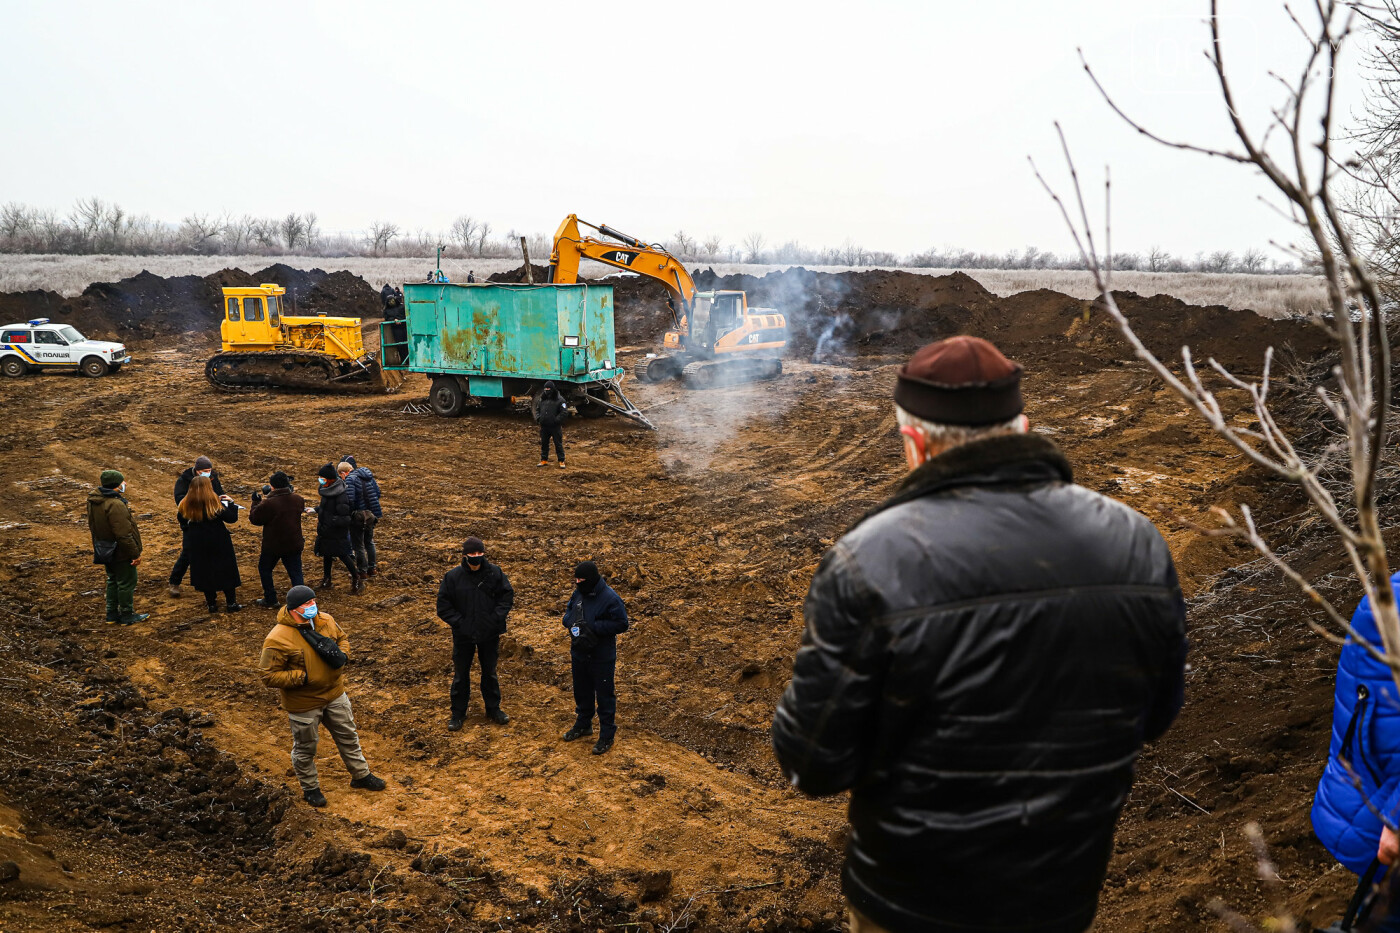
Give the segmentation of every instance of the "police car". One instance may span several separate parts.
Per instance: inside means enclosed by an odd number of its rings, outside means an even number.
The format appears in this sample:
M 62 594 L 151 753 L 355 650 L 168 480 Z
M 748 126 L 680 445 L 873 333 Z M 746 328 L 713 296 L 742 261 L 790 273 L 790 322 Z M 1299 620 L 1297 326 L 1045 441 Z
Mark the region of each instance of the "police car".
M 0 328 L 0 372 L 9 377 L 18 377 L 31 370 L 54 368 L 71 369 L 95 377 L 116 371 L 131 358 L 123 344 L 106 341 L 89 340 L 72 326 L 52 322 L 47 318 L 39 318 Z

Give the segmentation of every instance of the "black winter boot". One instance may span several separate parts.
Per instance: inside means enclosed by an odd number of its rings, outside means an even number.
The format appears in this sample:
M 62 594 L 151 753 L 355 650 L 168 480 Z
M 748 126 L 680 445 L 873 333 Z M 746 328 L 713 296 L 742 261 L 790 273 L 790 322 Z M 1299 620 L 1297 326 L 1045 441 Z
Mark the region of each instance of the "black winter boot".
M 327 571 L 315 589 L 320 590 L 332 589 L 333 585 L 331 574 Z
M 352 595 L 360 595 L 363 591 L 363 576 L 357 573 L 352 575 L 351 582 L 352 586 L 350 591 Z

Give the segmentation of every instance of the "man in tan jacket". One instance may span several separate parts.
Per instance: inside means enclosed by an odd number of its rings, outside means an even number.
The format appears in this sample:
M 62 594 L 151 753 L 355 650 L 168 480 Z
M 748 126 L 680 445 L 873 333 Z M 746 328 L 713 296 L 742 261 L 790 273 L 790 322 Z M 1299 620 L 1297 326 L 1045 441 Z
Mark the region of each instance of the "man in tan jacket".
M 318 610 L 314 591 L 305 585 L 291 588 L 285 607 L 278 612 L 277 622 L 264 641 L 259 667 L 260 676 L 266 686 L 280 691 L 282 708 L 288 713 L 293 738 L 292 763 L 306 800 L 312 807 L 324 807 L 328 802 L 320 789 L 315 757 L 320 727 L 323 723 L 335 742 L 344 765 L 352 776 L 351 787 L 381 792 L 387 786 L 384 780 L 372 774 L 362 752 L 350 702 L 345 690 L 343 666 L 348 652 L 348 637 L 329 614 Z

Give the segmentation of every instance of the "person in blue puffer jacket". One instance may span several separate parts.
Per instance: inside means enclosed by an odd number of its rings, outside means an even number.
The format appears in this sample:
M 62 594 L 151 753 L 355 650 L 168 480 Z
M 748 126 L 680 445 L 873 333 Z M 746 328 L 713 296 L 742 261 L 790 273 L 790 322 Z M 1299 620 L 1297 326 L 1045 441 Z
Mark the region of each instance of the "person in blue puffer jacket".
M 1348 638 L 1339 658 L 1333 712 L 1332 734 L 1327 762 L 1315 796 L 1311 817 L 1317 836 L 1330 853 L 1352 872 L 1381 881 L 1381 871 L 1400 860 L 1400 836 L 1382 821 L 1381 815 L 1393 826 L 1400 820 L 1400 702 L 1391 670 L 1354 638 Z M 1381 640 L 1368 597 L 1363 599 L 1350 621 L 1356 635 L 1380 649 Z M 1400 914 L 1393 912 L 1369 930 L 1400 931 Z M 1399 572 L 1391 578 L 1392 589 L 1400 582 Z
M 351 537 L 355 561 L 362 577 L 374 577 L 377 572 L 377 553 L 374 540 L 374 528 L 382 517 L 380 502 L 380 488 L 372 472 L 367 467 L 359 466 L 352 455 L 342 457 L 340 466 L 348 465 L 351 469 L 348 473 L 342 471 L 352 511 Z

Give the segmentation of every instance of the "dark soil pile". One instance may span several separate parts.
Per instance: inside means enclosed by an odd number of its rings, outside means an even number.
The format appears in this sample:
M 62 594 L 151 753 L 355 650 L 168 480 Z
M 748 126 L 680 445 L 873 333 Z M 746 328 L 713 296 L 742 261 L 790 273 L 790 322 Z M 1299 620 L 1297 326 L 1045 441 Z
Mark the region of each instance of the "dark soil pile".
M 70 299 L 46 290 L 0 294 L 0 324 L 45 317 L 69 323 L 91 337 L 135 341 L 154 339 L 186 332 L 216 330 L 223 314 L 221 288 L 273 283 L 287 288 L 286 307 L 290 313 L 333 315 L 366 318 L 378 317 L 381 307 L 378 293 L 361 278 L 346 271 L 300 270 L 279 263 L 252 274 L 239 269 L 225 269 L 204 277 L 191 276 L 161 277 L 145 271 L 114 283 L 93 283 L 78 297 Z

